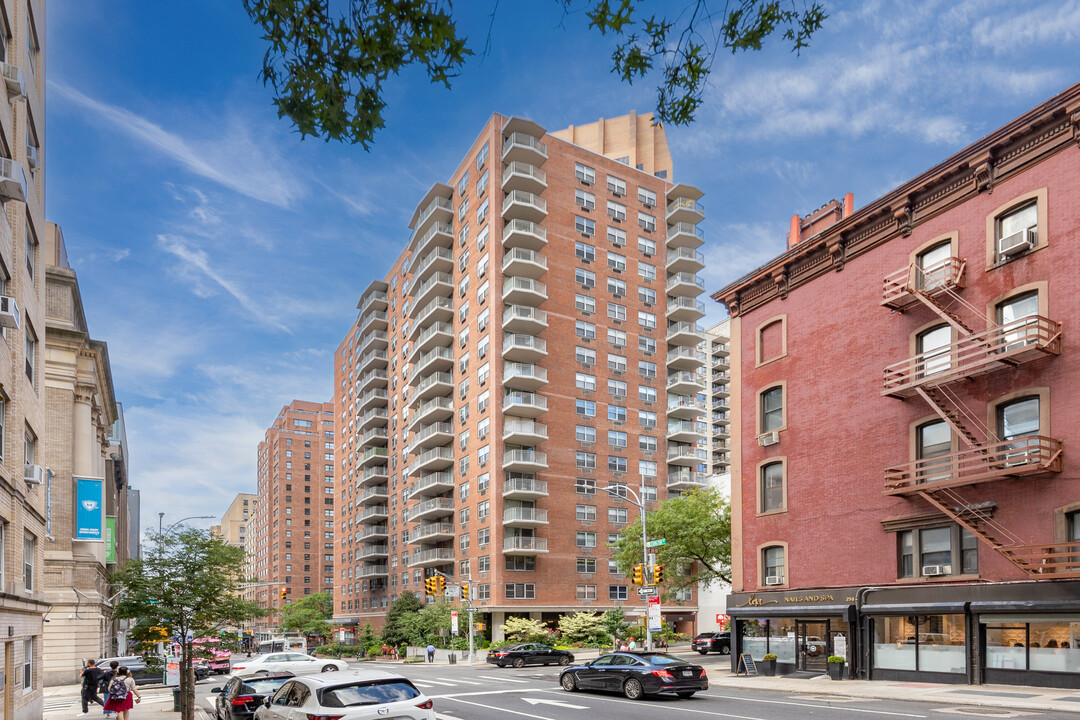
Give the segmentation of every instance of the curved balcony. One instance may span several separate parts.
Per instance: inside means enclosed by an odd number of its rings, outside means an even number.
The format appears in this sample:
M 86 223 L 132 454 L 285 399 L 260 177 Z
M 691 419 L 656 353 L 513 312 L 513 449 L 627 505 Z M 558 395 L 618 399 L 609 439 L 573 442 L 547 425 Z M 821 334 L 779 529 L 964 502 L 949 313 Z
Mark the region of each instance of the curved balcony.
M 388 443 L 389 437 L 387 430 L 385 426 L 377 426 L 370 429 L 363 434 L 358 442 L 361 449 L 371 446 L 384 446 Z
M 365 412 L 370 408 L 376 405 L 385 406 L 388 399 L 388 394 L 385 388 L 375 388 L 365 393 L 358 401 L 356 407 L 357 412 Z
M 427 254 L 437 247 L 452 247 L 454 239 L 453 226 L 448 222 L 440 222 L 433 225 L 427 229 L 417 242 L 414 254 L 418 257 L 423 256 Z
M 366 507 L 361 513 L 356 516 L 356 520 L 365 524 L 377 520 L 386 520 L 389 516 L 389 508 L 384 505 L 374 505 Z
M 946 455 L 913 461 L 885 468 L 885 495 L 907 495 L 944 488 L 977 484 L 992 481 L 1062 472 L 1062 440 L 1038 435 L 1032 435 L 994 443 L 982 444 Z
M 709 432 L 707 424 L 702 421 L 678 420 L 673 420 L 668 423 L 667 433 L 666 437 L 669 442 L 690 443 L 695 443 L 705 437 Z
M 384 539 L 388 537 L 388 525 L 365 525 L 360 529 L 358 534 L 359 540 L 364 541 L 380 539 Z
M 547 454 L 529 449 L 512 449 L 504 451 L 502 466 L 504 471 L 534 473 L 540 470 L 547 469 Z
M 520 219 L 535 222 L 542 222 L 547 216 L 547 205 L 545 200 L 537 195 L 529 192 L 517 190 L 508 193 L 504 199 L 502 207 L 502 214 L 504 221 Z
M 520 363 L 534 363 L 547 356 L 546 341 L 531 335 L 521 334 L 509 334 L 504 337 L 502 356 L 505 360 Z
M 510 392 L 505 395 L 503 402 L 503 414 L 520 417 L 535 418 L 547 411 L 547 398 L 531 392 Z
M 455 363 L 453 350 L 448 347 L 437 347 L 422 355 L 414 361 L 412 371 L 409 380 L 409 384 L 414 386 L 433 372 L 443 372 L 452 369 Z
M 410 356 L 413 360 L 436 347 L 445 347 L 454 340 L 453 326 L 449 323 L 443 322 L 434 322 L 420 333 L 411 350 Z
M 520 333 L 532 335 L 537 335 L 548 327 L 546 311 L 527 306 L 512 305 L 505 308 L 502 326 L 504 333 Z
M 438 517 L 443 517 L 449 515 L 453 515 L 455 509 L 454 504 L 454 499 L 451 497 L 438 497 L 412 505 L 409 514 L 409 521 L 418 521 Z
M 688 297 L 673 297 L 668 299 L 666 311 L 666 317 L 669 322 L 694 322 L 702 318 L 706 314 L 704 302 Z
M 547 299 L 547 288 L 545 284 L 530 278 L 506 277 L 503 287 L 502 298 L 505 304 L 514 305 L 537 305 Z
M 381 465 L 369 466 L 357 475 L 356 484 L 358 488 L 373 485 L 385 485 L 389 478 L 387 465 L 383 464 Z
M 455 536 L 453 523 L 435 523 L 422 524 L 410 532 L 408 542 L 412 544 L 424 542 L 435 542 L 449 540 L 453 539 Z
M 453 277 L 449 274 L 444 272 L 436 272 L 424 282 L 415 288 L 412 299 L 413 305 L 409 315 L 414 318 L 436 297 L 445 297 L 451 295 L 454 289 Z
M 408 467 L 408 475 L 414 475 L 420 473 L 432 471 L 442 470 L 452 466 L 454 462 L 454 453 L 452 449 L 447 447 L 437 447 L 428 450 L 418 456 L 414 462 Z
M 515 445 L 524 445 L 531 446 L 548 439 L 547 425 L 531 421 L 524 421 L 504 419 L 503 439 L 504 443 Z
M 539 554 L 544 554 L 548 552 L 547 542 L 546 538 L 513 536 L 504 538 L 503 549 L 503 555 L 520 556 L 531 556 Z
M 454 259 L 452 249 L 441 247 L 434 247 L 426 255 L 422 256 L 416 264 L 410 268 L 413 276 L 412 283 L 421 284 L 436 272 L 452 273 L 454 268 Z
M 389 422 L 388 413 L 385 407 L 378 407 L 367 411 L 360 417 L 357 423 L 356 430 L 362 432 L 377 425 L 385 425 Z
M 682 470 L 677 472 L 669 472 L 666 485 L 669 490 L 683 492 L 694 489 L 704 488 L 708 486 L 709 478 L 708 474 L 703 472 L 697 472 L 686 470 Z
M 452 322 L 454 315 L 454 303 L 449 297 L 437 297 L 421 310 L 410 330 L 410 340 L 414 339 L 418 334 L 435 322 L 442 322 L 447 323 Z
M 547 188 L 546 173 L 537 167 L 526 162 L 512 161 L 504 168 L 502 179 L 502 192 L 510 192 L 516 190 L 520 190 L 538 194 L 543 192 Z
M 356 391 L 361 394 L 375 387 L 386 387 L 389 381 L 389 375 L 385 369 L 377 368 L 367 372 L 361 377 L 356 386 Z
M 427 232 L 433 223 L 451 223 L 453 219 L 453 207 L 450 198 L 435 196 L 427 206 L 420 210 L 417 219 L 413 226 L 414 234 L 422 234 Z
M 715 358 L 728 358 L 730 354 L 730 347 L 727 339 L 723 339 L 723 341 L 714 341 L 710 350 L 711 355 Z
M 534 364 L 507 362 L 504 364 L 503 379 L 503 386 L 508 389 L 534 392 L 547 384 L 547 370 Z
M 725 382 L 715 382 L 711 384 L 710 393 L 713 397 L 718 399 L 725 398 L 725 399 L 730 397 L 730 386 Z
M 547 510 L 529 507 L 510 507 L 504 509 L 502 524 L 506 527 L 533 528 L 548 524 L 547 514 Z
M 537 138 L 522 132 L 513 132 L 504 139 L 502 153 L 502 163 L 520 162 L 540 166 L 546 162 L 548 155 L 546 144 Z
M 454 426 L 448 422 L 437 422 L 422 427 L 414 434 L 409 450 L 411 454 L 418 454 L 431 447 L 446 445 L 454 438 Z
M 388 327 L 389 317 L 385 311 L 373 310 L 362 316 L 360 327 L 361 333 L 365 332 L 370 329 L 379 329 L 384 330 Z
M 692 370 L 700 368 L 708 362 L 708 358 L 706 354 L 695 347 L 687 346 L 682 346 L 669 349 L 666 363 L 669 370 Z
M 699 278 L 693 273 L 675 273 L 668 276 L 666 290 L 669 295 L 695 297 L 704 292 L 704 281 Z
M 365 490 L 356 497 L 356 503 L 360 505 L 380 504 L 384 504 L 388 502 L 388 488 L 384 485 L 377 485 L 369 488 Z
M 447 397 L 438 397 L 429 401 L 421 403 L 410 418 L 409 430 L 415 432 L 418 426 L 429 423 L 446 421 L 452 419 L 454 414 L 454 404 L 452 399 Z
M 372 309 L 379 310 L 385 310 L 388 308 L 389 298 L 385 291 L 377 290 L 371 290 L 364 294 L 360 306 L 360 313 L 363 314 Z M 386 283 L 380 283 L 382 286 Z
M 692 395 L 704 391 L 705 379 L 703 373 L 690 371 L 682 371 L 669 374 L 667 379 L 666 388 L 668 392 L 680 395 Z
M 548 483 L 531 477 L 508 478 L 504 481 L 503 494 L 504 500 L 524 500 L 528 501 L 548 496 Z
M 388 575 L 388 566 L 384 563 L 382 564 L 366 564 L 360 569 L 359 576 L 361 578 L 383 577 Z
M 505 251 L 503 262 L 503 272 L 507 275 L 537 279 L 548 271 L 547 258 L 539 252 L 524 248 L 512 248 Z
M 380 330 L 372 330 L 362 336 L 358 352 L 366 353 L 370 350 L 381 349 L 385 350 L 388 346 L 389 342 L 388 334 L 384 331 Z
M 669 249 L 674 248 L 686 248 L 695 249 L 700 247 L 705 242 L 704 233 L 698 226 L 690 223 L 678 223 L 669 226 L 667 233 L 667 246 Z
M 666 219 L 669 224 L 682 223 L 690 223 L 695 224 L 701 222 L 704 218 L 704 206 L 696 200 L 686 197 L 682 197 L 670 201 L 667 206 Z
M 683 272 L 695 273 L 701 270 L 705 267 L 705 258 L 702 252 L 688 248 L 676 248 L 667 253 L 666 269 L 668 273 Z
M 667 453 L 667 463 L 673 465 L 692 466 L 709 462 L 709 455 L 706 449 L 690 445 L 669 445 Z
M 365 468 L 378 464 L 385 465 L 388 458 L 388 451 L 386 447 L 374 447 L 369 449 L 360 455 L 356 463 L 358 467 Z
M 456 561 L 453 548 L 434 548 L 425 550 L 416 550 L 408 559 L 408 567 L 429 567 L 452 564 Z
M 358 551 L 357 557 L 362 560 L 371 559 L 376 559 L 388 557 L 389 553 L 389 549 L 387 545 L 383 544 L 368 544 Z
M 410 497 L 423 497 L 444 494 L 454 490 L 455 484 L 453 473 L 448 471 L 425 473 L 419 479 L 410 486 Z
M 435 397 L 447 395 L 453 388 L 453 379 L 451 374 L 446 372 L 437 372 L 423 377 L 417 385 L 415 393 L 412 399 L 414 405 L 418 405 L 425 401 Z
M 355 372 L 361 373 L 366 371 L 375 367 L 386 367 L 389 361 L 388 352 L 384 349 L 376 349 L 368 352 L 362 356 L 356 368 Z
M 667 413 L 669 417 L 681 419 L 695 419 L 706 412 L 705 402 L 694 397 L 674 395 L 669 395 L 668 402 Z
M 704 339 L 704 332 L 702 328 L 695 323 L 687 322 L 678 322 L 676 323 L 670 323 L 667 329 L 667 342 L 672 345 L 697 347 Z
M 517 248 L 528 249 L 536 251 L 542 250 L 547 245 L 547 236 L 546 229 L 530 220 L 514 219 L 504 224 L 503 237 L 503 249 Z

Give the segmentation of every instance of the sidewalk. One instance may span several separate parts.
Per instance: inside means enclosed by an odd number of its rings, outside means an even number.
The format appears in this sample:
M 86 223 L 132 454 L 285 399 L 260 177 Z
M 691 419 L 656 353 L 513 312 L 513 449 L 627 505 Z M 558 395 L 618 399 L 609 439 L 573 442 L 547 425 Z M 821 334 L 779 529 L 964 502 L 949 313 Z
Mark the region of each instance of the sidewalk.
M 173 700 L 172 689 L 161 686 L 142 686 L 138 688 L 143 699 L 133 707 L 129 714 L 129 720 L 159 720 L 179 717 L 179 713 L 173 711 Z M 80 686 L 76 685 L 50 687 L 44 688 L 44 719 L 77 717 L 82 711 L 80 701 Z M 100 720 L 104 718 L 102 707 L 91 702 L 87 719 Z M 195 716 L 196 720 L 209 720 L 211 714 L 196 701 Z

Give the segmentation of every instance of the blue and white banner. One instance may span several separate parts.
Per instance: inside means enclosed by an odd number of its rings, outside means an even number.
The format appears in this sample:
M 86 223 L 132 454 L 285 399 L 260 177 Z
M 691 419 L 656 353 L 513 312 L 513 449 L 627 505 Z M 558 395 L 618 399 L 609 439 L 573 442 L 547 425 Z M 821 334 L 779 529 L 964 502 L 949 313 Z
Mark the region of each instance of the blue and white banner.
M 76 478 L 76 526 L 75 539 L 104 541 L 104 512 L 103 479 Z

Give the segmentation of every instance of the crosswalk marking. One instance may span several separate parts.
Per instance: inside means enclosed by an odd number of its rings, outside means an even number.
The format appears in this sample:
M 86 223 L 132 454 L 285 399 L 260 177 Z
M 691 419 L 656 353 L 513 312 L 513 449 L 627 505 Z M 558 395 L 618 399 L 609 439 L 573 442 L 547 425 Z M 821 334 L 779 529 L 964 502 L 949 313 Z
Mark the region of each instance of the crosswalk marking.
M 452 687 L 456 685 L 456 683 L 452 683 L 443 681 L 439 681 L 428 679 L 426 679 L 422 682 L 431 683 L 438 685 L 448 686 Z M 415 683 L 418 684 L 420 683 Z
M 466 680 L 458 679 L 454 682 L 459 683 L 461 683 L 469 685 L 483 685 L 486 683 L 475 682 Z
M 505 677 L 487 676 L 477 676 L 484 679 L 501 681 L 504 682 L 527 683 L 528 681 L 524 680 Z

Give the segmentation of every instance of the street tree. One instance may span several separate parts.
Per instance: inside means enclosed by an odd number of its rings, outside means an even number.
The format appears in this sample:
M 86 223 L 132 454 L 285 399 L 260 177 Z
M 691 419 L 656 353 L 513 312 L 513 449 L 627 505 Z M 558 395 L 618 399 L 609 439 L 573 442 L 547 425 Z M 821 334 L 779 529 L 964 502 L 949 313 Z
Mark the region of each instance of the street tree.
M 661 597 L 670 601 L 678 590 L 700 585 L 704 587 L 719 582 L 730 582 L 731 562 L 731 523 L 729 502 L 716 488 L 710 488 L 691 491 L 663 501 L 646 513 L 647 532 L 652 539 L 664 539 L 666 544 L 648 550 L 656 554 L 657 564 L 664 568 L 664 580 L 661 587 Z M 614 558 L 621 572 L 630 573 L 634 565 L 642 562 L 641 524 L 632 522 L 624 528 L 615 542 L 611 544 Z
M 164 628 L 181 647 L 180 666 L 181 720 L 194 720 L 195 699 L 192 661 L 199 652 L 192 639 L 217 636 L 221 630 L 264 615 L 266 610 L 256 603 L 240 598 L 237 593 L 243 578 L 243 549 L 225 544 L 208 532 L 194 529 L 184 529 L 177 533 L 157 534 L 151 538 L 151 546 L 141 559 L 129 559 L 112 578 L 123 590 L 115 610 L 115 617 L 135 619 L 139 627 L 147 628 L 147 639 L 153 631 L 149 628 Z
M 331 592 L 319 592 L 290 603 L 283 608 L 279 625 L 283 631 L 294 631 L 306 635 L 315 635 L 325 638 L 329 636 L 331 631 L 330 620 L 333 614 L 333 598 Z
M 571 614 L 559 616 L 558 627 L 562 640 L 566 643 L 606 644 L 607 636 L 603 616 L 597 613 L 577 611 Z
M 387 612 L 382 634 L 383 642 L 392 647 L 398 647 L 410 641 L 409 630 L 409 619 L 412 615 L 417 614 L 423 609 L 424 605 L 418 597 L 410 592 L 403 592 L 400 597 L 391 604 Z
M 548 638 L 548 630 L 540 620 L 521 617 L 509 617 L 500 627 L 507 641 L 512 642 L 539 642 Z
M 376 131 L 384 127 L 385 85 L 388 78 L 412 66 L 422 67 L 431 82 L 448 87 L 474 52 L 458 29 L 451 0 L 242 0 L 244 8 L 262 33 L 267 46 L 260 78 L 274 90 L 279 117 L 288 117 L 302 135 L 359 143 L 369 150 Z M 702 0 L 681 0 L 668 14 L 646 16 L 643 0 L 553 0 L 563 7 L 564 17 L 585 16 L 589 29 L 614 40 L 611 71 L 628 84 L 658 71 L 656 118 L 663 123 L 689 125 L 699 108 L 714 61 L 720 53 L 760 50 L 767 39 L 777 36 L 796 53 L 806 46 L 827 17 L 819 0 L 725 0 L 724 4 Z M 493 26 L 499 2 L 492 0 L 491 22 Z
M 622 610 L 618 609 L 613 609 L 605 612 L 602 617 L 602 621 L 604 629 L 611 638 L 614 645 L 620 639 L 625 636 L 631 626 L 626 620 Z

